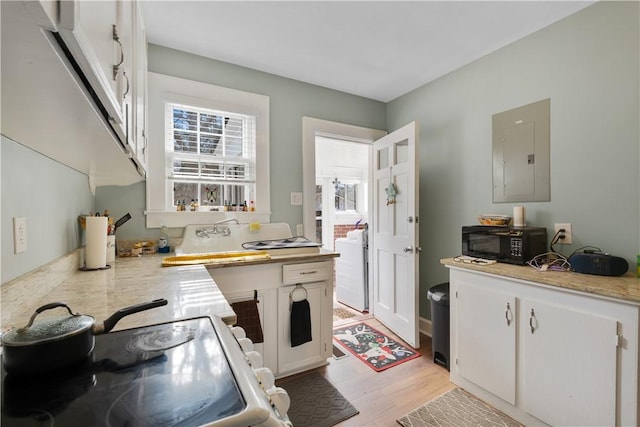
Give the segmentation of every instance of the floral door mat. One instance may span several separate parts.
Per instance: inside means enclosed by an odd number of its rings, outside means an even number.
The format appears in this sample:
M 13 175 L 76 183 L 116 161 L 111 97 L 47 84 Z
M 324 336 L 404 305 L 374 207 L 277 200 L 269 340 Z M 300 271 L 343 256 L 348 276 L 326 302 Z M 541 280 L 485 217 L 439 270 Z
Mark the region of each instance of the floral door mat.
M 398 424 L 404 427 L 427 427 L 431 426 L 444 427 L 524 427 L 500 411 L 485 403 L 460 388 L 455 388 L 429 402 L 397 420 Z
M 334 340 L 369 366 L 376 371 L 382 371 L 420 356 L 420 353 L 416 352 L 403 342 L 397 342 L 379 331 L 363 322 L 362 322 L 334 329 L 333 335 Z

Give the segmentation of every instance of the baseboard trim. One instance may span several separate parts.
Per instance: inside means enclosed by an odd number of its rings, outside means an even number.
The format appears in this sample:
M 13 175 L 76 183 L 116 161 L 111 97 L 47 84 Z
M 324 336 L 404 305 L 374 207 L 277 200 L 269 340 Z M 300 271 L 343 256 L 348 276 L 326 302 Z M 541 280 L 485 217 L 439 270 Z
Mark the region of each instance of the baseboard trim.
M 419 319 L 419 332 L 430 337 L 432 337 L 432 324 L 431 320 L 421 317 Z

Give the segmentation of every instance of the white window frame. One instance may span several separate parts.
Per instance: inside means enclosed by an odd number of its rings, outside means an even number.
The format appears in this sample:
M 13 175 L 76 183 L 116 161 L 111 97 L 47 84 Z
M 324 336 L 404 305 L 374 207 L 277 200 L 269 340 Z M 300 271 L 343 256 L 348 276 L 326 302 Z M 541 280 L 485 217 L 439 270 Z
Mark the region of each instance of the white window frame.
M 234 186 L 244 187 L 244 193 L 245 197 L 241 200 L 234 200 L 228 195 L 224 196 L 229 202 L 237 204 L 246 202 L 249 207 L 250 201 L 254 201 L 256 184 L 255 169 L 256 162 L 255 117 L 234 112 L 205 109 L 189 105 L 169 103 L 165 104 L 165 139 L 166 161 L 166 179 L 173 183 L 179 182 L 195 184 L 199 187 L 203 185 Z M 200 152 L 200 127 L 195 131 L 186 132 L 195 135 L 198 140 L 198 153 L 192 153 L 174 152 L 174 126 L 173 113 L 175 109 L 184 110 L 198 114 L 206 114 L 233 118 L 242 122 L 242 157 L 229 157 L 225 147 L 229 141 L 226 137 L 226 130 L 224 125 L 220 135 L 221 152 L 216 154 L 206 154 Z M 190 162 L 197 164 L 219 165 L 223 171 L 223 175 L 218 177 L 202 174 L 202 169 L 195 173 L 187 173 L 183 175 L 174 171 L 174 160 Z M 239 179 L 230 179 L 226 171 L 227 165 L 241 165 L 243 169 L 243 176 Z M 166 208 L 172 211 L 177 209 L 174 203 L 174 191 L 175 185 L 167 185 Z M 220 200 L 220 204 L 214 207 L 208 206 L 204 200 L 198 200 L 200 205 L 200 210 L 222 209 L 224 200 Z M 189 204 L 191 199 L 184 201 Z M 197 193 L 199 199 L 200 192 Z
M 222 219 L 235 218 L 241 223 L 257 222 L 266 223 L 270 222 L 269 127 L 269 97 L 251 93 L 165 75 L 149 72 L 148 77 L 149 101 L 148 108 L 149 128 L 148 145 L 148 164 L 146 186 L 146 228 L 157 228 L 163 225 L 170 227 L 183 227 L 190 224 L 211 224 Z M 198 211 L 177 212 L 168 208 L 171 204 L 171 181 L 166 179 L 165 140 L 165 107 L 166 103 L 179 104 L 212 110 L 236 112 L 256 116 L 256 177 L 255 212 L 210 211 L 202 209 Z

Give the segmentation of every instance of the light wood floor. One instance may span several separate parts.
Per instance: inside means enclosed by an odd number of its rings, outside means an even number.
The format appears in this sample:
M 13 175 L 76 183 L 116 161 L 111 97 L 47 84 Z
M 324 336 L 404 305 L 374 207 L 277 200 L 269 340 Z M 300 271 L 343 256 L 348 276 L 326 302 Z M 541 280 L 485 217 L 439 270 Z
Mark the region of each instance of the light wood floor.
M 421 334 L 419 351 L 422 356 L 381 372 L 376 372 L 345 350 L 347 356 L 340 359 L 331 358 L 328 365 L 317 369 L 339 390 L 360 413 L 353 417 L 338 424 L 339 427 L 364 427 L 399 426 L 396 420 L 411 411 L 455 387 L 449 380 L 449 373 L 446 368 L 432 362 L 431 349 L 431 338 Z M 340 321 L 336 325 L 348 324 L 365 318 L 368 324 L 395 339 L 399 339 L 378 321 L 367 316 Z

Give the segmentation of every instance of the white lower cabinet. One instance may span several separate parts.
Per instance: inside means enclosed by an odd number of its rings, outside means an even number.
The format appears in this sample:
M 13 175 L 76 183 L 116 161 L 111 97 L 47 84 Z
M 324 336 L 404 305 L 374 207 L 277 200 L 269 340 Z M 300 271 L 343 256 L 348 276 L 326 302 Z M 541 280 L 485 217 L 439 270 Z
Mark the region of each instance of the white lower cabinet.
M 256 290 L 259 298 L 258 308 L 263 332 L 264 343 L 255 345 L 256 350 L 262 354 L 264 366 L 269 367 L 277 378 L 325 365 L 332 352 L 332 320 L 333 258 L 327 261 L 286 263 L 280 262 L 219 268 L 209 268 L 208 271 L 226 298 L 230 303 L 252 299 Z M 296 301 L 306 297 L 310 305 L 312 340 L 299 346 L 291 347 L 290 336 L 290 294 Z M 297 290 L 291 295 L 297 284 L 301 284 Z
M 582 426 L 636 426 L 638 419 L 638 306 L 626 303 L 499 276 L 452 268 L 450 274 L 451 310 L 451 380 L 527 425 Z

